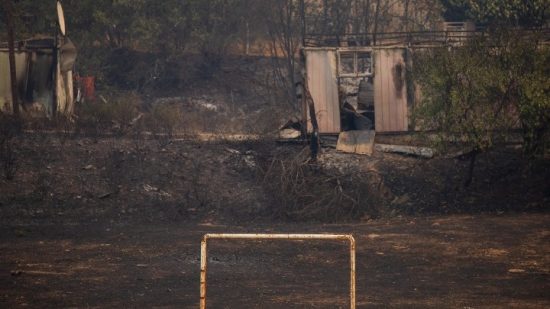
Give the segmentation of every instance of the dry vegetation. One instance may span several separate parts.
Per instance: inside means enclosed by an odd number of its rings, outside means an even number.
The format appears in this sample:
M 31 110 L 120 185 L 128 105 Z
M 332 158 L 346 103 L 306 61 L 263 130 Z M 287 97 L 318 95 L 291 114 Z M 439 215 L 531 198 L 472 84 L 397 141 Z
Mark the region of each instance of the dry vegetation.
M 20 133 L 21 127 L 20 129 L 21 123 L 14 118 L 0 113 L 0 162 L 2 170 L 4 176 L 7 180 L 11 180 L 15 177 L 16 169 L 17 169 L 16 162 L 16 150 L 18 141 L 17 137 Z
M 312 221 L 333 222 L 367 220 L 384 217 L 441 213 L 465 213 L 515 211 L 547 211 L 550 200 L 548 195 L 549 171 L 548 160 L 524 161 L 520 149 L 504 148 L 480 156 L 480 170 L 474 174 L 473 184 L 469 189 L 462 186 L 469 160 L 439 157 L 431 160 L 377 153 L 371 157 L 342 154 L 328 148 L 324 149 L 317 162 L 310 162 L 308 145 L 279 145 L 270 139 L 237 142 L 221 139 L 205 142 L 190 134 L 174 134 L 186 125 L 178 115 L 183 115 L 179 106 L 172 104 L 153 106 L 150 111 L 140 111 L 136 104 L 123 102 L 110 105 L 99 103 L 81 108 L 75 121 L 62 119 L 40 123 L 41 131 L 13 131 L 18 126 L 3 121 L 1 162 L 3 169 L 1 207 L 3 220 L 19 222 L 27 220 L 100 220 L 111 217 L 121 221 L 241 220 Z M 96 118 L 99 113 L 103 114 L 101 122 Z
M 270 158 L 265 162 L 260 174 L 263 178 L 262 184 L 266 191 L 274 200 L 273 210 L 272 214 L 276 217 L 288 220 L 307 220 L 338 221 L 356 219 L 368 212 L 372 215 L 377 215 L 377 194 L 372 191 L 373 186 L 368 183 L 368 177 L 360 172 L 353 174 L 343 174 L 334 170 L 326 169 L 319 165 L 309 161 L 309 149 L 305 148 L 296 154 L 280 154 Z
M 443 15 L 455 10 L 464 13 L 471 1 L 315 0 L 252 1 L 234 0 L 144 1 L 64 0 L 70 35 L 80 49 L 75 73 L 96 78 L 96 99 L 78 103 L 72 116 L 14 118 L 0 113 L 0 307 L 197 307 L 200 236 L 212 232 L 270 232 L 353 233 L 358 243 L 358 304 L 371 308 L 406 307 L 437 308 L 508 307 L 549 308 L 549 256 L 550 162 L 547 150 L 527 160 L 519 145 L 496 145 L 477 154 L 477 169 L 470 169 L 468 156 L 437 156 L 431 160 L 377 152 L 370 157 L 340 153 L 330 147 L 322 148 L 317 161 L 311 162 L 308 144 L 278 144 L 275 139 L 278 127 L 296 114 L 295 75 L 300 69 L 296 56 L 307 31 L 338 39 L 345 31 L 366 32 L 360 44 L 375 44 L 378 31 L 435 29 Z M 265 243 L 215 244 L 212 260 L 212 305 L 246 308 L 338 307 L 346 305 L 347 272 L 335 272 L 347 265 L 348 251 L 335 244 Z M 54 1 L 15 0 L 16 33 L 23 39 L 39 33 L 51 33 L 55 18 Z M 483 23 L 504 16 L 516 26 L 523 26 L 525 16 L 509 14 L 510 7 L 490 4 Z M 376 142 L 413 145 L 425 145 L 414 134 L 406 136 L 381 135 Z M 527 93 L 548 102 L 541 89 L 548 74 L 542 73 L 535 83 L 525 82 Z M 497 76 L 526 77 L 523 64 L 512 74 L 494 74 L 474 64 L 492 84 Z M 527 109 L 528 116 L 548 115 L 548 109 Z M 4 37 L 4 25 L 0 22 L 0 38 Z M 548 121 L 539 121 L 546 133 Z M 434 68 L 443 68 L 429 57 Z M 532 1 L 539 8 L 544 1 Z

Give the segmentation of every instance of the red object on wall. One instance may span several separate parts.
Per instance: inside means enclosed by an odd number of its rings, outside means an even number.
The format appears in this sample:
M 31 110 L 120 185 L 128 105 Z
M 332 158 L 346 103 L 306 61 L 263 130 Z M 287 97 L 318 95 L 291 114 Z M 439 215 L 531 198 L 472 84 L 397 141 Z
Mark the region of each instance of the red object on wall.
M 94 100 L 95 98 L 95 77 L 91 76 L 85 76 L 83 77 L 76 77 L 77 82 L 80 88 L 82 96 L 83 99 L 88 100 Z

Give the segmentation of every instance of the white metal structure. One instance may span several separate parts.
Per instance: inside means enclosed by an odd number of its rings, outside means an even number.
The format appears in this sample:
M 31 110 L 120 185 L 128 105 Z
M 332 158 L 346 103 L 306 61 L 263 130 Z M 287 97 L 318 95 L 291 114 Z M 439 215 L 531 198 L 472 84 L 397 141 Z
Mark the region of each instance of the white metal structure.
M 62 34 L 62 35 L 66 35 L 66 27 L 64 13 L 61 3 L 58 0 L 57 5 L 58 22 L 59 24 L 60 30 Z
M 339 95 L 338 84 L 338 71 L 336 49 L 325 48 L 325 49 L 309 48 L 304 50 L 306 56 L 307 84 L 315 106 L 316 117 L 320 134 L 337 134 L 341 132 Z M 311 119 L 308 113 L 307 125 L 310 132 L 312 131 Z
M 344 240 L 349 241 L 350 247 L 350 309 L 356 309 L 356 293 L 355 276 L 356 266 L 355 256 L 356 249 L 355 240 L 352 235 L 334 234 L 205 234 L 201 242 L 201 257 L 200 294 L 200 309 L 206 309 L 206 291 L 207 269 L 207 243 L 209 239 L 242 239 L 257 240 L 266 239 L 295 240 Z

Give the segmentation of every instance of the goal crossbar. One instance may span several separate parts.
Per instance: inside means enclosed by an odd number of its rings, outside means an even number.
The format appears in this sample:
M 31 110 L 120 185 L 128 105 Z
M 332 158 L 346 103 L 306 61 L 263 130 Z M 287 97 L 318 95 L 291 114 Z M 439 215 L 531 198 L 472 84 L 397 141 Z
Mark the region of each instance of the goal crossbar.
M 201 270 L 200 279 L 200 309 L 206 309 L 206 289 L 207 267 L 207 244 L 209 239 L 233 239 L 256 240 L 329 240 L 343 240 L 349 242 L 350 258 L 350 290 L 349 294 L 350 298 L 350 309 L 356 309 L 356 285 L 355 281 L 356 271 L 356 266 L 355 255 L 356 249 L 355 240 L 352 235 L 342 234 L 225 234 L 205 234 L 201 242 L 201 261 L 200 266 Z

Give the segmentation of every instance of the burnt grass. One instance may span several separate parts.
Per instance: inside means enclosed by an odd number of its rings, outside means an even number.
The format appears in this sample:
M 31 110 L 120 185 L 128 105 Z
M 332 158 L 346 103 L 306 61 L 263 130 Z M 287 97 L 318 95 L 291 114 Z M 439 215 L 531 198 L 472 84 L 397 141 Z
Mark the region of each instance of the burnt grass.
M 223 222 L 275 221 L 348 222 L 400 216 L 517 212 L 547 212 L 550 204 L 550 160 L 525 163 L 518 148 L 504 148 L 481 155 L 476 167 L 472 184 L 468 187 L 463 186 L 468 160 L 437 157 L 429 160 L 392 154 L 375 153 L 372 157 L 344 154 L 325 148 L 317 164 L 306 163 L 308 155 L 307 146 L 277 144 L 274 140 L 249 142 L 178 140 L 163 146 L 156 139 L 124 137 L 87 138 L 52 134 L 26 134 L 16 141 L 16 175 L 14 180 L 0 180 L 0 212 L 3 223 L 36 221 L 69 222 L 91 222 L 105 220 L 120 222 L 171 222 L 208 220 Z M 274 161 L 280 162 L 282 168 L 274 169 Z M 297 179 L 292 184 L 287 178 Z
M 179 140 L 165 145 L 154 139 L 123 137 L 90 138 L 52 134 L 25 134 L 15 143 L 17 171 L 14 180 L 0 180 L 0 307 L 10 308 L 29 307 L 54 308 L 67 307 L 135 307 L 198 308 L 200 241 L 203 233 L 352 233 L 357 241 L 357 308 L 549 308 L 550 273 L 548 160 L 528 164 L 522 160 L 518 149 L 508 148 L 482 155 L 469 188 L 462 187 L 467 161 L 439 158 L 429 160 L 379 153 L 366 157 L 338 153 L 332 149 L 325 149 L 317 164 L 302 164 L 308 155 L 303 146 L 278 144 L 273 141 L 253 142 L 201 142 L 193 140 Z M 348 249 L 345 244 L 324 242 L 214 241 L 209 248 L 208 308 L 348 308 Z M 270 168 L 277 159 L 285 169 Z

